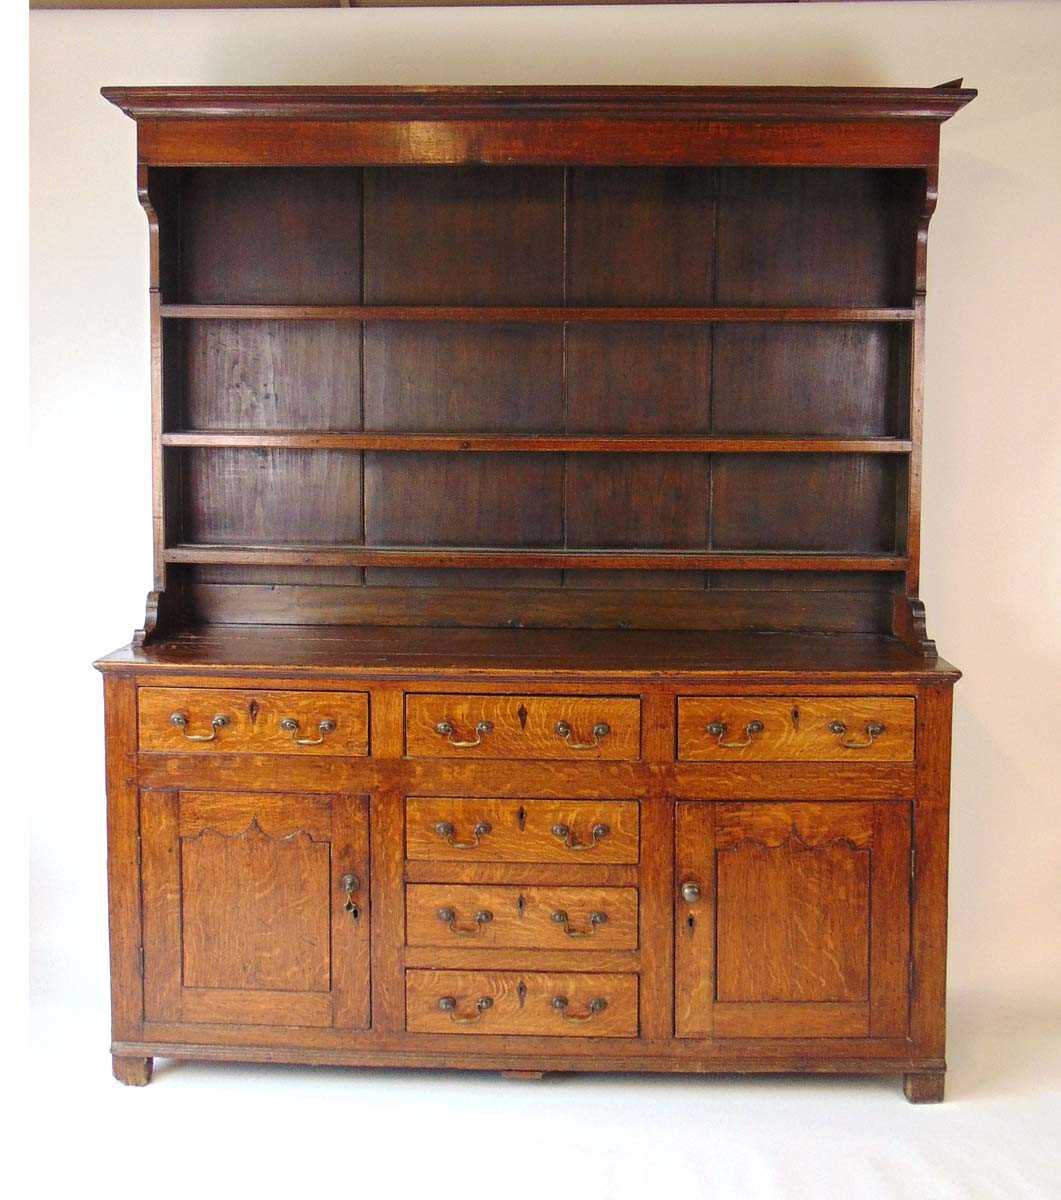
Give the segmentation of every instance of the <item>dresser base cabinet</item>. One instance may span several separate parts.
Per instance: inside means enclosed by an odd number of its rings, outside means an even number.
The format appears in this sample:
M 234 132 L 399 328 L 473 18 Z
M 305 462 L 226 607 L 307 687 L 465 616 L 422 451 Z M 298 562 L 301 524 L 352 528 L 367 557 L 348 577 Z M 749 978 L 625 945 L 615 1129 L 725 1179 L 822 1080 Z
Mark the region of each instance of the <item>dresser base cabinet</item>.
M 555 1071 L 868 1073 L 901 1076 L 911 1102 L 942 1098 L 951 691 L 959 673 L 938 657 L 919 594 L 928 227 L 937 202 L 940 127 L 976 96 L 957 79 L 933 88 L 547 87 L 112 87 L 102 93 L 136 122 L 136 191 L 148 232 L 153 573 L 144 619 L 130 646 L 100 661 L 105 690 L 114 1076 L 145 1085 L 155 1058 L 484 1069 L 523 1079 Z
M 940 660 L 862 678 L 850 671 L 799 677 L 788 671 L 711 672 L 570 674 L 558 660 L 544 672 L 460 675 L 461 665 L 398 671 L 373 664 L 261 674 L 229 663 L 190 662 L 183 647 L 133 648 L 104 660 L 108 741 L 115 1077 L 146 1084 L 152 1057 L 361 1065 L 448 1066 L 534 1074 L 555 1071 L 900 1073 L 913 1102 L 940 1098 L 944 1067 L 943 1003 L 950 699 L 956 673 Z M 187 728 L 183 746 L 161 745 L 159 728 L 200 693 L 208 717 L 283 691 L 313 717 L 320 706 L 365 730 L 365 753 L 337 755 L 273 737 L 286 713 L 260 705 L 256 721 Z M 548 711 L 551 739 L 540 722 L 475 733 L 483 708 L 499 713 L 507 695 L 528 711 Z M 682 745 L 696 735 L 732 746 L 733 761 L 682 761 Z M 315 643 L 280 632 L 252 638 L 257 649 L 305 651 Z M 613 720 L 622 757 L 601 755 L 591 732 Z M 707 735 L 719 712 L 740 713 L 739 728 Z M 605 658 L 622 655 L 622 634 L 594 639 Z M 447 644 L 444 631 L 420 632 L 420 643 Z M 748 739 L 762 738 L 761 760 L 746 758 Z

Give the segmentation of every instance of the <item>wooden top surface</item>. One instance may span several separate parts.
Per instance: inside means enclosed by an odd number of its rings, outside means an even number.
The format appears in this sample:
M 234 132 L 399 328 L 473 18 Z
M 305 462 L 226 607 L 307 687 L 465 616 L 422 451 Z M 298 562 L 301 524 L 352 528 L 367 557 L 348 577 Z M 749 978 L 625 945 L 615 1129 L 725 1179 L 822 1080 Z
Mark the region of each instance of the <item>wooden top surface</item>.
M 893 638 L 864 635 L 770 634 L 737 632 L 371 627 L 215 626 L 144 647 L 128 646 L 98 661 L 100 668 L 170 672 L 246 670 L 289 673 L 330 673 L 366 676 L 421 674 L 453 674 L 467 677 L 502 673 L 564 677 L 707 675 L 776 678 L 799 674 L 801 681 L 817 675 L 831 679 L 952 682 L 961 674 L 943 659 L 925 660 Z
M 268 119 L 327 120 L 504 119 L 574 117 L 630 117 L 649 120 L 774 121 L 946 120 L 976 96 L 976 90 L 963 88 L 958 80 L 931 88 L 841 87 L 627 86 L 430 86 L 106 87 L 101 94 L 136 120 L 252 117 Z

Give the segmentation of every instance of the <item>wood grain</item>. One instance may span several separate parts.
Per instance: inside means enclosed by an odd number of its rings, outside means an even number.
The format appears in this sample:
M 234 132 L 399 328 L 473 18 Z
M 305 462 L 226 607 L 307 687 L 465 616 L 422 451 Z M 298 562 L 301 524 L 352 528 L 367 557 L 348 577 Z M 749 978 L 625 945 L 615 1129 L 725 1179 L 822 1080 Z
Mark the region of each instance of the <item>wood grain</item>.
M 349 914 L 348 899 L 361 905 L 367 881 L 367 806 L 364 798 L 210 793 L 146 792 L 143 798 L 143 909 L 152 951 L 145 958 L 145 1004 L 153 1019 L 264 1025 L 364 1027 L 368 1024 L 368 913 Z M 345 889 L 340 876 L 352 868 L 359 873 L 353 891 Z
M 190 120 L 143 118 L 138 121 L 138 153 L 144 162 L 154 166 L 188 165 L 254 166 L 447 165 L 466 164 L 508 166 L 515 160 L 530 165 L 620 165 L 631 161 L 651 165 L 922 167 L 936 161 L 940 133 L 934 121 L 873 120 L 869 122 L 787 121 L 738 123 L 696 120 L 641 121 L 595 117 L 529 120 L 447 121 L 424 113 L 411 123 L 416 135 L 410 138 L 410 120 L 362 120 L 353 125 L 329 120 L 289 120 L 198 117 Z
M 900 1073 L 911 1101 L 942 1099 L 950 693 L 958 672 L 936 657 L 919 595 L 927 228 L 936 204 L 939 125 L 974 95 L 953 82 L 936 89 L 469 88 L 113 89 L 106 94 L 138 121 L 137 193 L 148 221 L 154 578 L 137 642 L 98 664 L 105 671 L 114 1075 L 143 1085 L 155 1057 L 508 1070 L 780 1070 Z
M 543 1034 L 550 1037 L 636 1037 L 638 1028 L 637 975 L 428 971 L 413 970 L 406 973 L 408 1027 L 411 1032 L 471 1034 Z M 454 1012 L 439 1011 L 439 999 L 452 998 L 456 1005 Z M 593 1014 L 589 1006 L 595 1001 L 604 1000 L 607 1007 Z M 492 1001 L 489 1008 L 477 1010 L 476 1004 L 485 997 Z M 555 1008 L 552 1002 L 559 997 L 568 1002 L 563 1009 Z
M 365 756 L 368 752 L 368 701 L 366 693 L 225 690 L 205 688 L 179 689 L 145 687 L 139 690 L 139 742 L 143 750 L 166 752 L 260 753 L 335 756 Z M 178 727 L 171 720 L 173 713 L 183 714 L 187 724 Z M 294 731 L 281 728 L 281 721 L 296 721 L 298 727 Z M 212 724 L 219 714 L 227 720 L 223 727 L 215 728 Z M 321 721 L 335 723 L 334 731 L 321 731 Z M 211 741 L 191 741 L 188 737 L 208 737 L 213 731 L 216 735 Z
M 185 988 L 219 988 L 322 992 L 329 990 L 330 969 L 328 881 L 330 861 L 329 848 L 301 830 L 276 841 L 256 826 L 234 837 L 209 829 L 182 839 L 181 860 L 183 983 Z
M 617 322 L 699 324 L 721 322 L 815 323 L 914 322 L 916 310 L 909 306 L 878 307 L 862 305 L 832 306 L 780 305 L 649 306 L 569 305 L 347 304 L 325 305 L 301 304 L 166 304 L 161 305 L 161 317 L 176 319 L 209 320 L 294 320 L 477 323 L 510 325 L 520 323 L 542 324 L 611 323 Z
M 180 300 L 203 303 L 277 302 L 328 303 L 356 302 L 360 298 L 359 173 L 351 170 L 304 171 L 284 169 L 270 171 L 197 169 L 183 172 L 181 198 Z
M 131 679 L 114 676 L 104 679 L 104 711 L 106 748 L 108 913 L 110 934 L 111 1028 L 113 1041 L 135 1039 L 141 1030 L 144 1013 L 143 974 L 143 933 L 141 921 L 140 882 L 143 868 L 140 859 L 140 815 L 135 755 L 136 689 Z
M 456 694 L 415 694 L 406 697 L 406 751 L 411 757 L 480 759 L 487 758 L 585 760 L 635 760 L 640 758 L 641 725 L 639 701 L 635 698 L 460 695 Z M 452 730 L 441 734 L 437 725 L 444 723 Z M 603 734 L 593 732 L 605 724 L 608 728 Z M 491 727 L 477 732 L 485 722 Z M 571 731 L 565 737 L 560 728 Z M 477 743 L 462 747 L 461 742 Z
M 632 801 L 576 801 L 408 797 L 406 808 L 406 853 L 410 859 L 552 863 L 636 863 L 639 856 L 638 802 Z M 474 829 L 488 824 L 489 828 L 477 836 Z M 452 832 L 436 829 L 441 823 L 452 827 Z
M 414 884 L 406 886 L 406 944 L 412 946 L 552 949 L 566 951 L 635 949 L 638 942 L 637 889 L 578 887 L 524 887 L 460 884 Z
M 715 878 L 714 825 L 716 806 L 708 803 L 682 802 L 675 805 L 675 884 L 679 890 L 690 884 L 696 889 L 688 899 L 680 894 L 674 901 L 674 929 L 675 1035 L 679 1038 L 708 1038 L 713 1030 L 715 971 L 715 925 L 714 912 Z
M 809 119 L 835 122 L 889 120 L 944 122 L 977 96 L 975 89 L 964 88 L 961 79 L 930 88 L 892 87 L 544 85 L 497 86 L 403 85 L 104 87 L 100 94 L 136 120 L 209 118 L 222 115 L 261 118 L 315 117 L 351 121 L 381 116 L 418 120 L 428 111 L 450 120 L 496 119 L 500 116 L 536 120 L 546 114 L 556 117 L 636 115 L 653 120 L 803 121 Z
M 889 553 L 814 551 L 663 550 L 651 549 L 634 551 L 587 549 L 572 550 L 527 548 L 503 549 L 468 547 L 321 545 L 233 545 L 204 543 L 173 546 L 163 552 L 166 562 L 331 567 L 360 566 L 434 568 L 496 568 L 665 571 L 777 571 L 900 572 L 908 565 L 906 557 Z M 471 513 L 465 519 L 472 524 L 488 520 L 486 515 Z M 503 473 L 496 474 L 490 484 L 495 490 L 503 488 Z
M 889 437 L 777 437 L 646 434 L 609 434 L 579 435 L 391 432 L 247 432 L 230 429 L 212 430 L 187 429 L 163 434 L 163 446 L 311 449 L 471 452 L 476 453 L 552 453 L 565 452 L 626 453 L 633 451 L 655 453 L 861 453 L 906 454 L 911 450 L 910 441 Z M 644 401 L 646 412 L 658 409 L 661 402 L 650 396 Z M 477 421 L 476 430 L 486 427 L 488 413 Z M 496 414 L 496 405 L 490 404 L 491 413 Z M 609 391 L 612 404 L 618 398 Z M 521 406 L 524 417 L 528 406 Z
M 678 758 L 693 761 L 773 761 L 900 762 L 914 759 L 914 699 L 891 697 L 853 698 L 678 697 Z M 724 726 L 724 733 L 710 732 L 709 725 Z M 830 727 L 839 722 L 845 729 L 837 733 Z M 881 733 L 873 735 L 870 729 L 883 726 Z
M 258 322 L 193 321 L 182 323 L 180 425 L 187 430 L 203 431 L 246 430 L 293 430 L 336 431 L 360 427 L 361 330 L 357 323 L 268 321 Z M 163 444 L 177 444 L 164 434 Z M 198 444 L 218 445 L 217 440 Z
M 907 997 L 895 972 L 895 948 L 902 945 L 909 919 L 908 893 L 902 882 L 908 874 L 909 815 L 899 802 L 888 804 L 721 804 L 716 811 L 713 851 L 716 857 L 715 933 L 718 957 L 712 1024 L 716 1037 L 866 1036 L 870 1032 L 901 1032 L 906 1020 Z

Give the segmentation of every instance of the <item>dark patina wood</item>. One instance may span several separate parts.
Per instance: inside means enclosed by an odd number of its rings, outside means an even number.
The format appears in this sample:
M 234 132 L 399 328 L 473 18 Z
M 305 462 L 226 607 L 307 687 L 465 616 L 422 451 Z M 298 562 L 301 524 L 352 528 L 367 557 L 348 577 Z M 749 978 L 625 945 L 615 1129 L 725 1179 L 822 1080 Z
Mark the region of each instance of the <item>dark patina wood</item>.
M 490 1068 L 521 1079 L 554 1070 L 804 1071 L 900 1073 L 911 1101 L 942 1099 L 950 693 L 959 673 L 935 655 L 918 592 L 926 236 L 935 202 L 939 125 L 976 95 L 957 83 L 935 88 L 112 88 L 103 93 L 137 121 L 139 195 L 149 227 L 155 574 L 144 624 L 132 645 L 100 661 L 106 697 L 114 1073 L 123 1083 L 147 1083 L 153 1057 Z

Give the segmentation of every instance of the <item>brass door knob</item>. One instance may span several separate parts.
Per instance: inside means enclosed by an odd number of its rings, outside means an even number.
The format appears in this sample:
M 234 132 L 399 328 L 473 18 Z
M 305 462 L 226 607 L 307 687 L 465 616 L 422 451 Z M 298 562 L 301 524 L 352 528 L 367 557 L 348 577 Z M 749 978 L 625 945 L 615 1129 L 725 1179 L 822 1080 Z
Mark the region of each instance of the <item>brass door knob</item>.
M 688 881 L 682 884 L 681 893 L 683 899 L 690 904 L 699 902 L 701 898 L 701 891 L 699 885 L 692 881 Z

